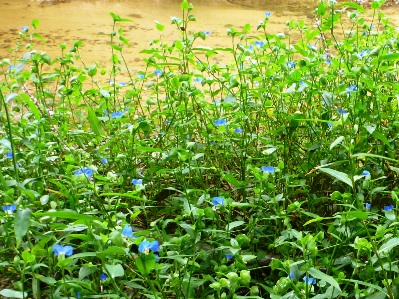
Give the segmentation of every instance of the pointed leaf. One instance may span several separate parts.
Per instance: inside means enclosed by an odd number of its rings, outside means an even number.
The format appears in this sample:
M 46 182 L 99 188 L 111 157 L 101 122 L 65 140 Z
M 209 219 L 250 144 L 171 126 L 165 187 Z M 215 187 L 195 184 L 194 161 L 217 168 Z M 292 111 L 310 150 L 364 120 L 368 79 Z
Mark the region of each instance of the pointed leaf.
M 90 126 L 93 132 L 94 133 L 98 136 L 101 136 L 102 131 L 102 127 L 101 123 L 96 115 L 94 111 L 91 107 L 88 107 L 88 118 Z
M 380 255 L 382 253 L 387 253 L 391 251 L 393 248 L 399 245 L 399 238 L 397 237 L 391 239 L 382 245 L 378 251 Z
M 348 185 L 352 188 L 353 188 L 352 182 L 351 180 L 346 173 L 341 172 L 333 169 L 320 167 L 319 170 L 332 176 L 342 182 Z
M 0 295 L 1 295 L 8 298 L 26 298 L 28 297 L 28 293 L 27 292 L 23 292 L 10 289 L 4 289 L 0 291 Z
M 226 227 L 226 229 L 231 231 L 233 229 L 246 223 L 243 221 L 236 221 L 229 223 Z
M 25 209 L 23 210 L 18 210 L 15 217 L 15 221 L 14 228 L 16 237 L 17 245 L 18 247 L 22 239 L 26 234 L 28 230 L 30 223 L 31 213 L 30 209 Z
M 317 279 L 322 280 L 328 283 L 332 286 L 341 291 L 340 287 L 337 281 L 332 277 L 324 273 L 319 270 L 312 267 L 313 268 L 310 268 L 308 272 L 310 276 L 311 276 Z
M 341 136 L 337 138 L 330 146 L 330 150 L 331 150 L 340 143 L 344 140 L 344 136 Z
M 123 265 L 118 264 L 114 265 L 105 264 L 105 268 L 108 273 L 112 278 L 119 277 L 123 277 L 124 275 L 124 270 L 122 266 Z

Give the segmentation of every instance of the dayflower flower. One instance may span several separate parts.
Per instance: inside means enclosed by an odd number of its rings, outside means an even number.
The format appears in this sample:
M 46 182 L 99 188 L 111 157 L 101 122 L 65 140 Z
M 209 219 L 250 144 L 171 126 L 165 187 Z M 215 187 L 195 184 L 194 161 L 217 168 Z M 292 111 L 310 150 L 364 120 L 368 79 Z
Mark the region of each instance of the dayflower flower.
M 224 198 L 222 197 L 213 197 L 212 202 L 214 206 L 224 206 Z
M 132 179 L 132 184 L 136 186 L 138 185 L 142 185 L 142 179 Z
M 144 77 L 144 74 L 138 73 L 137 77 L 140 79 L 144 79 L 145 75 Z
M 364 170 L 362 173 L 363 176 L 369 176 L 370 174 L 370 172 L 368 170 Z
M 295 274 L 292 272 L 289 273 L 289 278 L 293 280 L 295 279 Z
M 338 110 L 337 110 L 339 114 L 343 115 L 348 113 L 348 110 L 342 108 L 338 108 Z
M 111 117 L 114 118 L 120 118 L 124 116 L 124 113 L 120 111 L 115 112 L 111 113 Z
M 357 90 L 357 87 L 354 85 L 350 85 L 352 86 L 347 87 L 345 91 L 347 95 L 348 94 L 349 95 L 351 93 Z
M 27 26 L 22 26 L 21 29 L 22 32 L 25 33 L 29 31 L 29 27 Z
M 154 254 L 154 255 L 156 259 L 157 264 L 158 263 L 160 259 L 158 254 Z
M 93 174 L 93 170 L 91 168 L 88 167 L 82 168 L 74 171 L 75 175 L 82 175 L 82 174 L 88 177 L 89 178 L 91 178 Z
M 145 240 L 141 242 L 138 248 L 139 252 L 143 253 L 147 255 L 151 251 L 155 252 L 159 251 L 159 244 L 157 240 L 150 242 L 146 240 Z
M 204 33 L 207 37 L 208 36 L 210 35 L 210 30 L 205 30 Z
M 317 280 L 311 277 L 308 277 L 304 276 L 303 279 L 304 282 L 308 284 L 311 284 L 315 285 L 317 281 L 315 281 Z
M 263 47 L 265 44 L 263 41 L 256 41 L 254 42 L 255 46 L 257 46 L 259 48 Z
M 4 205 L 2 206 L 2 210 L 7 213 L 13 213 L 16 209 L 16 205 L 14 204 L 10 204 L 12 205 Z
M 103 273 L 100 275 L 100 280 L 103 281 L 104 281 L 108 278 L 107 274 Z
M 13 157 L 13 153 L 12 152 L 8 152 L 6 156 L 7 159 L 12 159 Z
M 162 75 L 162 71 L 158 69 L 154 71 L 154 74 L 158 77 L 160 77 Z
M 286 64 L 288 67 L 293 68 L 295 67 L 295 62 L 287 61 Z
M 240 128 L 237 128 L 233 131 L 236 131 L 234 132 L 239 134 L 243 133 L 243 130 Z
M 366 209 L 369 210 L 371 209 L 371 204 L 370 203 L 366 203 L 365 206 Z
M 233 255 L 229 254 L 226 254 L 225 256 L 227 260 L 228 258 L 228 260 L 233 258 Z
M 227 125 L 227 123 L 226 119 L 217 119 L 219 120 L 215 120 L 214 124 L 216 125 L 214 126 L 223 126 Z
M 101 158 L 101 163 L 103 164 L 107 164 L 108 163 L 108 159 L 106 158 Z
M 276 172 L 275 171 L 275 168 L 272 166 L 262 166 L 261 169 L 263 172 L 272 173 Z
M 125 226 L 122 231 L 122 236 L 129 237 L 127 238 L 132 238 L 133 236 L 133 230 L 131 226 L 129 225 L 125 225 Z
M 63 246 L 59 244 L 57 244 L 53 246 L 53 251 L 58 257 L 58 255 L 62 255 L 69 256 L 73 254 L 73 247 L 71 246 Z
M 384 207 L 384 211 L 390 211 L 394 209 L 394 205 L 389 205 Z
M 127 84 L 125 82 L 121 82 L 118 84 L 122 87 L 126 86 Z
M 198 77 L 194 80 L 198 83 L 202 83 L 203 79 L 204 78 Z
M 266 18 L 270 17 L 271 16 L 271 12 L 266 12 L 264 13 Z

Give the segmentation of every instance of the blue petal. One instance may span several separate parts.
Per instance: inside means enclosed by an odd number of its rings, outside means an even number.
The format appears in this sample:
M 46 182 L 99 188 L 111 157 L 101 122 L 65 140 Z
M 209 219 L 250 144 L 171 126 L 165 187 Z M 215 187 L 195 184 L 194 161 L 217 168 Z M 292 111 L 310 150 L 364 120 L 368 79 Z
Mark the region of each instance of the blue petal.
M 127 238 L 132 238 L 133 236 L 133 230 L 131 226 L 129 225 L 125 225 L 125 226 L 122 231 L 122 236 L 129 237 Z

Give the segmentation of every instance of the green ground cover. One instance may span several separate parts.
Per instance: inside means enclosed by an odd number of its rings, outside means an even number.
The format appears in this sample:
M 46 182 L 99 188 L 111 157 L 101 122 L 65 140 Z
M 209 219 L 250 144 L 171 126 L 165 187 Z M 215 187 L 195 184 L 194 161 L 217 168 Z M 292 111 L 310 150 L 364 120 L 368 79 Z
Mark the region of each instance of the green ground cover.
M 366 19 L 364 8 L 352 3 L 321 2 L 315 11 L 316 26 L 307 26 L 302 21 L 286 23 L 289 34 L 268 34 L 267 24 L 273 16 L 268 12 L 259 24 L 247 24 L 240 30 L 229 28 L 230 43 L 221 48 L 200 47 L 198 41 L 205 41 L 212 31 L 196 32 L 189 27 L 196 21 L 191 4 L 184 0 L 181 5 L 183 16 L 172 18 L 172 24 L 181 32 L 181 39 L 169 44 L 157 39 L 146 51 L 145 69 L 137 73 L 131 72 L 123 54 L 128 43 L 120 26 L 129 20 L 111 13 L 114 28 L 110 36 L 112 69 L 106 73 L 101 66 L 80 61 L 79 53 L 85 49 L 78 40 L 70 50 L 61 43 L 62 55 L 54 58 L 34 50 L 34 42 L 40 40 L 37 21 L 22 29 L 12 58 L 0 61 L 0 168 L 0 234 L 0 269 L 8 284 L 0 294 L 10 298 L 389 298 L 398 298 L 398 177 L 399 91 L 398 76 L 399 46 L 398 31 L 380 11 L 381 1 L 371 3 L 371 22 Z M 232 57 L 232 64 L 215 63 L 214 57 Z M 162 32 L 166 25 L 157 23 L 156 28 Z M 257 26 L 258 35 L 252 35 L 252 26 Z M 291 38 L 291 33 L 300 36 L 295 42 Z M 121 82 L 122 72 L 130 79 Z

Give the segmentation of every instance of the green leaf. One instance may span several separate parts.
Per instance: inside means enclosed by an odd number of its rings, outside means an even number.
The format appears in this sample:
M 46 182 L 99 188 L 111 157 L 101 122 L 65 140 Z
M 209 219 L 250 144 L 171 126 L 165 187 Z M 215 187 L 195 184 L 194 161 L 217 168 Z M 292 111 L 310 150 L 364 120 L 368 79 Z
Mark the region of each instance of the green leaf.
M 117 246 L 111 246 L 104 250 L 104 251 L 97 253 L 97 256 L 101 259 L 105 259 L 103 258 L 108 257 L 121 256 L 126 255 L 126 251 L 122 248 Z
M 31 213 L 30 209 L 25 209 L 23 210 L 19 209 L 16 214 L 15 218 L 15 222 L 14 226 L 17 244 L 17 248 L 18 247 L 23 238 L 26 234 L 28 230 L 30 223 Z
M 35 19 L 31 21 L 33 22 L 31 23 L 34 29 L 37 29 L 38 25 L 39 27 L 40 21 L 36 19 Z
M 108 273 L 109 274 L 111 278 L 119 277 L 123 277 L 124 275 L 124 270 L 122 266 L 123 265 L 118 264 L 114 265 L 105 264 L 105 268 Z
M 399 245 L 399 238 L 397 237 L 391 239 L 382 245 L 378 251 L 380 255 L 382 253 L 387 253 L 391 251 L 393 248 Z
M 8 95 L 5 97 L 5 102 L 7 103 L 14 99 L 14 98 L 18 97 L 18 94 L 17 93 L 13 93 Z
M 333 169 L 320 167 L 319 170 L 332 176 L 342 182 L 348 185 L 352 188 L 353 188 L 352 182 L 351 180 L 346 173 L 341 172 Z
M 232 222 L 226 225 L 226 230 L 229 230 L 230 231 L 235 228 L 244 224 L 246 223 L 243 221 L 235 221 L 233 222 Z
M 354 2 L 342 2 L 344 3 L 340 3 L 336 5 L 350 7 L 355 9 L 360 12 L 364 12 L 365 10 L 362 6 Z
M 309 275 L 317 279 L 322 280 L 328 283 L 332 286 L 341 291 L 340 287 L 337 281 L 332 277 L 312 267 L 308 271 Z
M 32 112 L 32 113 L 39 122 L 41 119 L 41 115 L 40 111 L 37 107 L 36 105 L 27 94 L 20 94 L 19 98 L 21 98 L 22 99 L 24 103 L 28 104 L 30 112 Z
M 330 146 L 330 150 L 331 150 L 336 146 L 341 143 L 344 139 L 344 136 L 341 136 L 337 138 Z
M 0 291 L 0 295 L 1 295 L 8 298 L 26 298 L 28 297 L 28 293 L 26 292 L 22 292 L 14 290 L 8 289 L 4 289 Z
M 161 32 L 163 32 L 165 28 L 165 26 L 157 21 L 155 21 L 156 27 L 157 30 Z
M 122 18 L 118 15 L 112 12 L 110 12 L 110 14 L 114 22 L 132 22 L 132 20 L 124 18 Z
M 100 218 L 93 216 L 83 214 L 71 211 L 53 211 L 49 212 L 44 212 L 34 213 L 34 215 L 39 218 L 47 216 L 68 219 L 83 220 L 90 221 L 98 221 L 102 222 L 103 220 Z
M 182 10 L 187 9 L 189 8 L 189 4 L 187 0 L 183 0 L 180 7 L 181 7 Z
M 162 149 L 149 147 L 145 146 L 137 146 L 136 149 L 137 151 L 148 152 L 162 152 Z
M 103 131 L 101 123 L 98 119 L 94 111 L 91 107 L 88 107 L 88 118 L 91 129 L 96 135 L 96 136 L 100 137 Z
M 398 60 L 399 60 L 399 53 L 390 53 L 392 54 L 387 54 L 380 57 L 380 61 L 387 60 L 385 61 L 392 62 Z
M 143 254 L 140 254 L 138 258 L 136 260 L 136 265 L 138 269 L 142 275 L 147 276 L 155 267 L 156 263 L 156 259 L 155 255 L 152 252 L 147 255 Z
M 122 47 L 119 46 L 115 44 L 111 44 L 111 46 L 114 50 L 118 51 L 122 51 Z
M 236 179 L 231 173 L 228 173 L 223 176 L 223 179 L 235 187 L 239 188 L 240 186 L 241 188 L 241 182 Z

